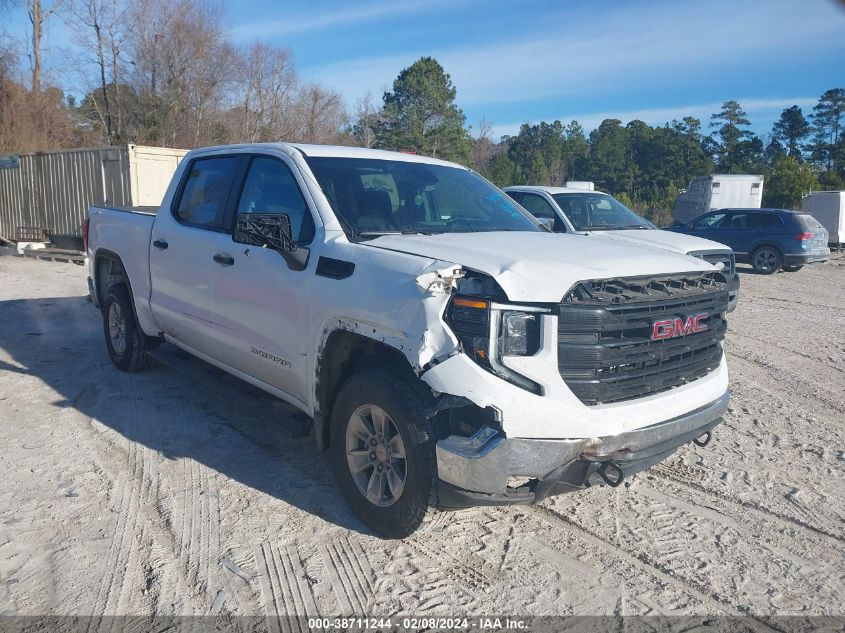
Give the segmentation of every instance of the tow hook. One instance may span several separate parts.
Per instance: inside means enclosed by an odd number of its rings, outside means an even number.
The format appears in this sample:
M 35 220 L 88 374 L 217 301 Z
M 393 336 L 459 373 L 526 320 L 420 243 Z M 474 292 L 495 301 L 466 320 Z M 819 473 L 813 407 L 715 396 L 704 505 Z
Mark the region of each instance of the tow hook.
M 600 464 L 597 470 L 597 472 L 604 482 L 611 487 L 617 487 L 624 481 L 624 472 L 618 464 L 612 461 L 605 461 Z
M 708 430 L 700 436 L 692 440 L 694 444 L 700 447 L 705 447 L 710 443 L 712 435 L 710 431 Z

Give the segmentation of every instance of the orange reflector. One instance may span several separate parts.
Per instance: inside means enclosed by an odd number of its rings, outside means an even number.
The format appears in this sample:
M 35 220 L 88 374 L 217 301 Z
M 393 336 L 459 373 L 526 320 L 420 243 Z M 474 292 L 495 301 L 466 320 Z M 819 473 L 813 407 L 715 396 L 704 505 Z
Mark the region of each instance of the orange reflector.
M 462 298 L 456 298 L 452 301 L 454 305 L 468 308 L 481 309 L 487 309 L 488 305 L 486 301 L 473 300 Z

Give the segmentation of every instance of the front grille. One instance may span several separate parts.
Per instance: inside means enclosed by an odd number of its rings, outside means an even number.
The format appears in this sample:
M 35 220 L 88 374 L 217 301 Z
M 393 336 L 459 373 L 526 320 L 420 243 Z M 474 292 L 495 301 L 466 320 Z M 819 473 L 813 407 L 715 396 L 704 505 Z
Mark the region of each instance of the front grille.
M 705 376 L 718 367 L 722 354 L 721 342 L 724 338 L 727 325 L 724 316 L 729 303 L 725 277 L 722 273 L 691 273 L 684 275 L 588 281 L 576 285 L 558 306 L 558 363 L 560 374 L 568 386 L 583 403 L 591 405 L 629 400 L 668 390 Z M 659 320 L 681 318 L 702 313 L 710 315 L 700 321 L 709 328 L 702 332 L 656 341 L 651 340 L 652 324 Z
M 735 274 L 735 255 L 731 252 L 695 252 L 690 254 L 700 258 L 711 264 L 715 265 L 722 262 L 724 266 L 723 270 L 727 278 L 732 278 Z

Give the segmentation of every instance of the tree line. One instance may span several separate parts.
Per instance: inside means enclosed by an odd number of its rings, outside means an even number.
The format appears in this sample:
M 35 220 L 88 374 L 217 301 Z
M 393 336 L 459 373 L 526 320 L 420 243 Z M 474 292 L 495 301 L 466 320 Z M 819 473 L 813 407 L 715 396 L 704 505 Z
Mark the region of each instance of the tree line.
M 568 180 L 587 180 L 658 222 L 665 222 L 675 198 L 693 177 L 713 173 L 765 174 L 764 205 L 795 208 L 807 190 L 845 189 L 845 136 L 840 132 L 845 108 L 845 88 L 826 90 L 810 113 L 795 105 L 784 110 L 765 139 L 753 133 L 748 115 L 737 101 L 728 101 L 705 123 L 691 116 L 654 127 L 638 120 L 607 119 L 589 133 L 576 121 L 525 123 L 517 134 L 494 140 L 490 123 L 482 119 L 473 131 L 457 103 L 457 90 L 445 69 L 434 58 L 424 57 L 402 70 L 380 100 L 365 95 L 349 113 L 339 92 L 298 77 L 291 50 L 258 42 L 234 44 L 221 6 L 203 0 L 54 0 L 0 0 L 0 15 L 22 5 L 30 19 L 26 48 L 9 34 L 0 32 L 0 153 L 69 148 L 131 142 L 187 148 L 233 142 L 291 141 L 347 144 L 420 153 L 466 164 L 501 186 L 516 184 L 561 185 Z M 44 73 L 42 36 L 47 22 L 61 19 L 74 40 L 63 64 L 72 69 L 59 78 Z M 67 95 L 62 88 L 82 86 Z
M 802 195 L 814 189 L 845 189 L 845 136 L 841 132 L 845 106 L 845 88 L 827 90 L 807 116 L 797 104 L 783 110 L 766 141 L 750 130 L 751 122 L 738 101 L 728 100 L 709 120 L 706 129 L 700 120 L 691 116 L 653 127 L 638 119 L 624 124 L 618 119 L 607 119 L 589 133 L 576 121 L 524 123 L 516 135 L 493 139 L 489 122 L 481 121 L 475 138 L 467 127 L 465 116 L 456 104 L 456 90 L 444 68 L 433 58 L 422 58 L 401 72 L 377 109 L 368 100 L 360 107 L 351 130 L 358 144 L 370 147 L 413 151 L 467 164 L 500 186 L 519 184 L 563 185 L 567 180 L 587 180 L 659 223 L 668 223 L 675 197 L 695 177 L 712 173 L 761 174 L 766 177 L 763 202 L 766 206 L 792 208 L 800 206 Z
M 200 0 L 57 0 L 47 7 L 42 0 L 0 0 L 0 15 L 24 4 L 30 23 L 27 46 L 31 76 L 22 77 L 22 43 L 0 33 L 0 151 L 29 151 L 131 142 L 185 148 L 224 143 L 290 139 L 319 143 L 338 142 L 349 121 L 340 93 L 298 77 L 290 50 L 256 42 L 236 47 L 228 32 L 225 13 L 217 3 Z M 75 70 L 63 70 L 62 86 L 81 86 L 79 101 L 43 78 L 41 34 L 47 20 L 62 20 L 74 42 L 62 65 Z

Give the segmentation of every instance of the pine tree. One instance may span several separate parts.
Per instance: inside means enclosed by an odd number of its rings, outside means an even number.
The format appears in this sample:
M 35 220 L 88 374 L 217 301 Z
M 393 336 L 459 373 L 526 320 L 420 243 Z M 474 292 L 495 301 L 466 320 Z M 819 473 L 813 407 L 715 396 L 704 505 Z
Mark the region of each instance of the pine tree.
M 455 105 L 456 91 L 450 77 L 436 60 L 430 57 L 423 57 L 409 67 L 402 70 L 394 82 L 392 91 L 385 92 L 383 98 L 384 105 L 380 119 L 375 124 L 375 146 L 380 148 L 413 152 L 468 164 L 471 159 L 473 141 L 464 126 L 465 117 L 461 109 Z
M 772 134 L 774 140 L 786 149 L 788 155 L 797 159 L 800 161 L 802 157 L 802 150 L 801 143 L 809 134 L 811 130 L 810 125 L 799 106 L 795 105 L 783 110 L 778 121 L 774 123 Z
M 750 140 L 753 136 L 751 132 L 746 129 L 750 124 L 747 114 L 736 100 L 731 100 L 723 103 L 721 111 L 712 115 L 710 126 L 715 129 L 715 134 L 710 136 L 711 145 L 717 165 L 718 170 L 728 173 L 740 173 L 745 170 L 739 155 L 741 150 L 740 145 L 743 141 Z
M 839 167 L 845 169 L 845 165 L 839 165 L 837 160 L 838 156 L 837 147 L 841 137 L 842 118 L 845 113 L 845 89 L 837 88 L 826 91 L 820 98 L 818 103 L 813 109 L 813 118 L 814 136 L 812 150 L 813 159 L 822 164 L 829 170 L 835 170 Z

